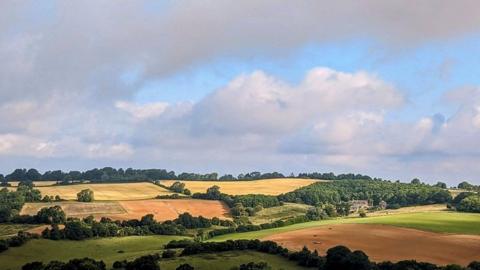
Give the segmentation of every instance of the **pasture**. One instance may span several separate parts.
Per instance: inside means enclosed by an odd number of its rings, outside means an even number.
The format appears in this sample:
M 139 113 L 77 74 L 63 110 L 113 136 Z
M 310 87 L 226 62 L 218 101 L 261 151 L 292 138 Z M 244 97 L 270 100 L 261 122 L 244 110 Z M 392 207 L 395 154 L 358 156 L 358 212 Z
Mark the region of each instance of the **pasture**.
M 256 215 L 248 218 L 254 224 L 270 223 L 279 220 L 284 220 L 290 218 L 296 217 L 297 216 L 304 215 L 311 206 L 302 204 L 290 203 L 284 203 L 284 205 L 269 208 L 265 208 L 255 214 Z
M 172 240 L 182 239 L 187 237 L 171 236 L 131 236 L 127 237 L 105 238 L 80 241 L 69 241 L 67 240 L 57 241 L 41 239 L 36 240 L 32 240 L 20 247 L 12 248 L 4 252 L 0 253 L 0 263 L 2 270 L 19 270 L 23 264 L 33 261 L 40 261 L 47 262 L 53 260 L 68 260 L 74 258 L 91 257 L 89 258 L 102 259 L 110 268 L 114 261 L 126 259 L 129 260 L 143 255 L 150 254 L 162 251 L 165 244 Z
M 480 236 L 442 234 L 406 228 L 384 225 L 362 224 L 337 224 L 293 231 L 276 234 L 266 237 L 262 240 L 272 240 L 285 247 L 295 250 L 299 250 L 306 246 L 312 250 L 316 249 L 321 254 L 325 254 L 329 248 L 339 245 L 344 245 L 353 250 L 362 250 L 374 261 L 397 261 L 411 259 L 443 265 L 454 263 L 465 266 L 472 261 L 479 259 L 480 249 Z
M 268 195 L 277 195 L 291 191 L 310 184 L 324 180 L 289 178 L 280 178 L 276 179 L 253 180 L 249 181 L 178 181 L 186 184 L 186 187 L 194 193 L 198 192 L 205 193 L 208 188 L 215 185 L 219 186 L 221 192 L 231 195 L 261 194 Z M 177 180 L 160 180 L 161 184 L 168 186 L 172 185 Z
M 137 183 L 121 183 L 99 184 L 75 184 L 69 185 L 47 186 L 36 187 L 41 192 L 42 196 L 47 195 L 52 196 L 59 195 L 62 199 L 71 200 L 77 200 L 77 193 L 84 189 L 90 189 L 94 191 L 95 200 L 131 200 L 150 199 L 155 197 L 158 195 L 167 195 L 173 193 L 168 190 L 149 182 L 141 182 Z
M 5 238 L 9 236 L 15 235 L 19 232 L 17 231 L 27 231 L 33 228 L 38 227 L 38 225 L 24 224 L 0 224 L 0 239 L 3 238 Z
M 20 270 L 22 265 L 28 262 L 35 261 L 40 261 L 47 262 L 53 260 L 66 261 L 73 258 L 89 257 L 96 259 L 101 259 L 107 264 L 107 268 L 110 269 L 114 261 L 121 260 L 130 260 L 148 254 L 161 253 L 165 244 L 172 240 L 187 237 L 169 236 L 132 236 L 128 237 L 106 238 L 81 241 L 69 241 L 65 240 L 59 241 L 46 240 L 42 239 L 29 241 L 28 243 L 20 247 L 12 248 L 7 251 L 0 254 L 0 264 L 3 270 Z M 216 270 L 229 269 L 234 266 L 253 261 L 257 262 L 262 261 L 268 262 L 272 269 L 305 269 L 286 259 L 273 255 L 251 251 L 231 251 L 212 254 L 205 254 L 167 259 L 162 259 L 160 263 L 161 269 L 173 270 L 181 264 L 188 263 L 195 267 L 195 269 Z
M 98 219 L 102 217 L 107 217 L 116 220 L 138 219 L 147 214 L 153 214 L 158 221 L 171 220 L 177 218 L 179 214 L 188 212 L 195 216 L 203 216 L 209 218 L 218 217 L 227 220 L 230 216 L 228 206 L 219 201 L 214 201 L 190 199 L 178 199 L 174 200 L 164 199 L 155 199 L 151 200 L 115 201 L 110 201 L 86 203 L 68 201 L 64 202 L 42 203 L 26 203 L 22 209 L 21 214 L 35 215 L 41 208 L 48 207 L 55 205 L 60 205 L 68 217 L 77 217 L 82 218 L 91 215 Z
M 306 269 L 313 269 L 311 268 L 306 268 L 296 265 L 296 263 L 284 258 L 278 256 L 252 251 L 231 251 L 227 252 L 221 252 L 213 254 L 202 254 L 171 259 L 161 260 L 160 264 L 161 269 L 174 270 L 181 264 L 187 263 L 191 265 L 196 269 L 201 270 L 217 270 L 234 269 L 240 265 L 254 261 L 255 262 L 267 262 L 272 269 L 283 269 L 287 270 Z

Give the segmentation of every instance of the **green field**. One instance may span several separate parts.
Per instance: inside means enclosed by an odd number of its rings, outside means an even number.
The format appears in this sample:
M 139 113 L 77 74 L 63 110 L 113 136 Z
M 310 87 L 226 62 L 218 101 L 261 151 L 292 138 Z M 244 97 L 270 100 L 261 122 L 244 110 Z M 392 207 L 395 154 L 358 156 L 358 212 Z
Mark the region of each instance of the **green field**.
M 232 267 L 254 261 L 255 262 L 266 262 L 274 269 L 289 269 L 313 269 L 311 268 L 306 268 L 296 265 L 296 263 L 275 255 L 268 254 L 251 251 L 231 251 L 227 252 L 223 252 L 212 254 L 203 254 L 176 258 L 171 260 L 162 260 L 160 263 L 161 269 L 175 270 L 180 264 L 187 263 L 193 266 L 197 270 L 220 270 L 231 269 Z
M 277 233 L 314 227 L 335 224 L 355 223 L 364 224 L 382 224 L 403 227 L 411 228 L 429 231 L 443 233 L 469 234 L 480 235 L 480 214 L 454 212 L 446 211 L 440 211 L 436 212 L 409 213 L 361 218 L 343 218 L 302 223 L 289 226 L 272 229 L 250 232 L 224 235 L 213 238 L 211 241 L 219 241 L 241 239 L 254 239 L 266 237 Z
M 79 258 L 88 257 L 98 259 L 102 259 L 110 268 L 114 261 L 126 259 L 129 260 L 148 254 L 161 253 L 163 250 L 163 245 L 174 239 L 179 239 L 183 237 L 169 236 L 133 236 L 129 237 L 108 238 L 80 241 L 64 241 L 40 240 L 32 240 L 23 246 L 15 248 L 11 248 L 5 252 L 0 253 L 0 263 L 2 270 L 19 270 L 26 262 L 39 261 L 47 262 L 53 260 L 67 261 L 73 258 Z M 251 251 L 234 251 L 214 254 L 205 254 L 162 260 L 160 264 L 162 269 L 176 269 L 177 266 L 186 262 L 192 265 L 197 269 L 228 269 L 234 266 L 253 261 L 257 262 L 264 261 L 268 263 L 274 269 L 305 269 L 292 262 L 277 256 Z
M 97 259 L 101 259 L 110 267 L 113 262 L 119 260 L 136 258 L 146 254 L 150 254 L 163 251 L 163 246 L 171 240 L 185 238 L 176 236 L 132 236 L 128 237 L 105 238 L 81 241 L 69 241 L 67 240 L 57 241 L 41 239 L 37 240 L 32 240 L 20 247 L 11 248 L 4 252 L 0 253 L 0 265 L 2 270 L 14 269 L 16 270 L 21 269 L 21 266 L 28 262 L 35 261 L 39 261 L 48 262 L 52 260 L 56 260 L 65 261 L 74 258 L 79 258 L 88 257 Z M 123 250 L 123 254 L 118 252 Z
M 16 235 L 18 232 L 19 231 L 23 230 L 23 231 L 31 229 L 38 226 L 38 225 L 18 224 L 0 224 L 0 238 L 4 238 L 12 235 Z
M 275 207 L 267 208 L 262 209 L 261 211 L 257 212 L 255 216 L 248 218 L 254 224 L 270 223 L 279 220 L 284 220 L 290 218 L 296 217 L 297 216 L 304 215 L 311 206 L 303 204 L 289 203 L 285 203 L 284 205 Z

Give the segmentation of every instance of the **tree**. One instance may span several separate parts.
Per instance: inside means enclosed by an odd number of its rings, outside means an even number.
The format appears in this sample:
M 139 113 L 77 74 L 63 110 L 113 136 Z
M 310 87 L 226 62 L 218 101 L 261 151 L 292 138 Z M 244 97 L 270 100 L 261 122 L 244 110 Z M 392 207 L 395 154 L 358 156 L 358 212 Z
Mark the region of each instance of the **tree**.
M 56 205 L 56 206 L 49 207 L 47 208 L 43 208 L 37 213 L 36 217 L 39 223 L 56 224 L 60 224 L 65 222 L 66 221 L 66 217 L 65 213 L 60 206 Z
M 446 189 L 447 187 L 446 183 L 442 182 L 438 181 L 440 182 L 437 182 L 434 186 L 441 188 Z
M 216 185 L 212 186 L 213 187 L 208 188 L 206 193 L 208 198 L 212 200 L 219 200 L 221 197 L 220 187 Z
M 40 179 L 42 175 L 36 170 L 36 169 L 33 168 L 29 169 L 26 173 L 26 179 L 30 181 L 36 181 Z
M 469 212 L 480 213 L 480 195 L 473 195 L 465 198 L 460 202 L 456 208 L 458 211 Z
M 77 200 L 80 202 L 90 202 L 94 201 L 94 192 L 92 190 L 88 189 L 83 189 L 85 190 L 81 190 L 78 194 L 77 192 Z
M 421 181 L 417 178 L 415 178 L 411 180 L 411 184 L 421 184 Z
M 185 189 L 185 184 L 178 181 L 174 182 L 170 187 L 170 191 L 171 190 L 178 193 L 183 193 Z
M 459 183 L 457 187 L 460 189 L 465 189 L 467 190 L 472 189 L 473 185 L 465 181 L 464 181 L 460 183 Z

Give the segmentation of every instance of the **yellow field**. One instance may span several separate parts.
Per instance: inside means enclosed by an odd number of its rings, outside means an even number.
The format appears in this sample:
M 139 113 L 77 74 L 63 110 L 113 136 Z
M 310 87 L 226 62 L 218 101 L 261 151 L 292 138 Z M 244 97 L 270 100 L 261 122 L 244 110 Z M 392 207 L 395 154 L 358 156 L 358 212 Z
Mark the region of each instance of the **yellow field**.
M 162 221 L 175 219 L 180 214 L 188 212 L 194 216 L 203 216 L 209 218 L 218 217 L 223 219 L 230 218 L 229 209 L 225 203 L 219 201 L 188 199 L 154 199 L 152 200 L 107 201 L 86 203 L 69 201 L 46 203 L 26 203 L 21 210 L 21 215 L 35 215 L 40 209 L 57 205 L 61 207 L 68 217 L 74 217 L 83 218 L 91 215 L 97 219 L 104 217 L 110 218 L 114 220 L 119 220 L 138 219 L 147 214 L 153 214 L 157 220 Z
M 51 186 L 37 187 L 41 192 L 42 196 L 46 195 L 53 196 L 58 195 L 63 199 L 72 200 L 76 200 L 78 192 L 84 189 L 91 189 L 94 193 L 95 200 L 134 200 L 154 198 L 158 195 L 163 195 L 172 194 L 172 192 L 151 183 L 143 182 L 141 183 L 123 183 L 101 184 L 83 184 L 67 185 Z
M 216 185 L 220 187 L 220 191 L 227 194 L 234 195 L 256 194 L 273 195 L 279 195 L 319 181 L 326 181 L 324 180 L 304 179 L 290 178 L 280 178 L 276 179 L 271 179 L 247 181 L 179 181 L 185 183 L 186 187 L 194 193 L 196 192 L 200 192 L 204 193 L 210 187 Z M 168 186 L 172 185 L 176 180 L 160 180 L 161 184 Z

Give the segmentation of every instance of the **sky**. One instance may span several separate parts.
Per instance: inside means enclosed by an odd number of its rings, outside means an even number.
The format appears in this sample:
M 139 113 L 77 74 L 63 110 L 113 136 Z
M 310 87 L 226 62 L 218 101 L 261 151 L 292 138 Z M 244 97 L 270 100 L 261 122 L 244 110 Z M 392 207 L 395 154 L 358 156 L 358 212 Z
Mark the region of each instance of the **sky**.
M 427 0 L 409 4 L 402 0 L 284 1 L 269 0 L 253 1 L 104 1 L 22 1 L 0 0 L 0 173 L 8 173 L 15 168 L 78 170 L 102 167 L 164 168 L 177 171 L 230 173 L 235 174 L 252 171 L 292 173 L 309 172 L 360 173 L 387 179 L 407 181 L 415 177 L 430 183 L 443 181 L 453 185 L 464 180 L 480 185 L 480 2 L 472 0 Z

